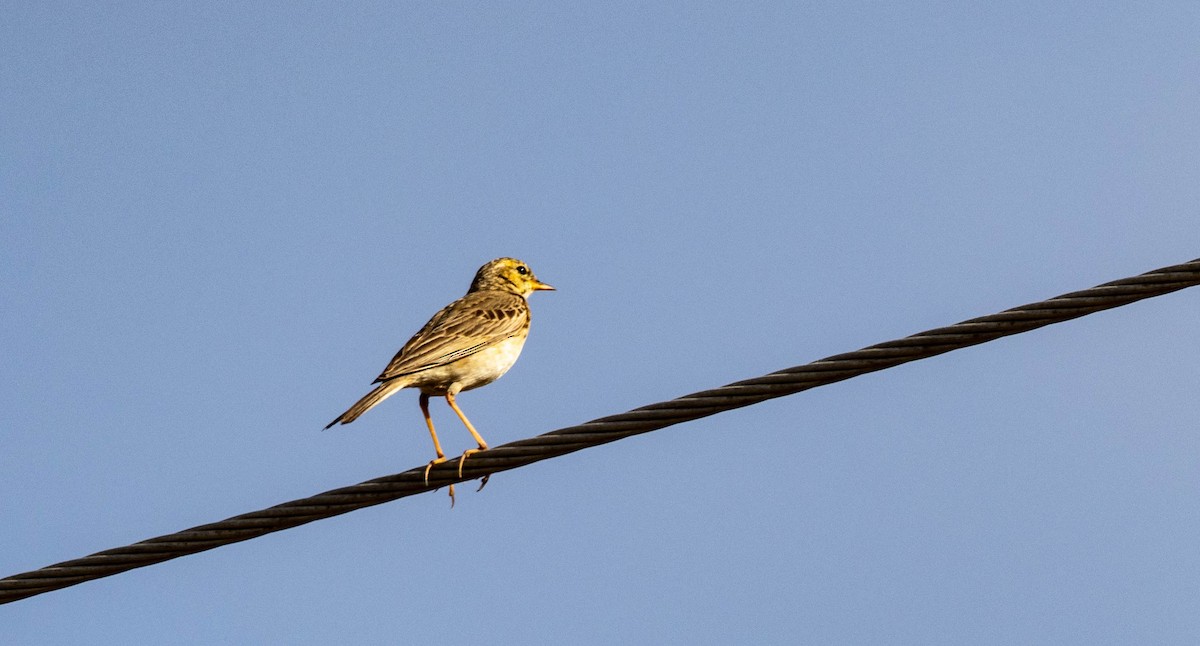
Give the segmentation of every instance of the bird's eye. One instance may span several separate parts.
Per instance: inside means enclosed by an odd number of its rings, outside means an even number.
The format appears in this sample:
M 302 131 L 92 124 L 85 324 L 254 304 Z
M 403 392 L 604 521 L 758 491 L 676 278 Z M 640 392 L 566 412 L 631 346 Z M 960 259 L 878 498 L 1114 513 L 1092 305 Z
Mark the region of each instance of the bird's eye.
M 516 268 L 516 270 L 519 274 L 524 275 L 528 274 L 528 270 L 526 266 L 522 265 L 521 265 Z

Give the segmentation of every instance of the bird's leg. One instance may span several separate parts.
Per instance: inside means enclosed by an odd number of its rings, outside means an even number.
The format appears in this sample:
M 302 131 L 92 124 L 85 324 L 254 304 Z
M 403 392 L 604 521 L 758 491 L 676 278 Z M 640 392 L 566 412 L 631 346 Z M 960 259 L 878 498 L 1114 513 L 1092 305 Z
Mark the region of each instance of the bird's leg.
M 482 451 L 487 450 L 488 446 L 484 439 L 479 434 L 465 415 L 455 402 L 455 395 L 452 393 L 447 393 L 446 400 L 472 435 L 478 445 L 478 449 L 469 449 L 463 453 L 459 460 L 458 471 L 459 477 L 462 478 L 462 471 L 465 460 L 469 455 Z M 486 484 L 486 477 L 483 483 Z
M 429 473 L 432 467 L 436 464 L 447 461 L 439 442 L 429 411 L 429 395 L 422 392 L 419 397 L 419 403 L 433 442 L 437 457 L 429 462 L 425 470 L 424 476 L 424 480 L 426 487 L 428 485 Z M 454 484 L 449 485 L 449 494 L 451 498 L 453 507 L 455 500 Z

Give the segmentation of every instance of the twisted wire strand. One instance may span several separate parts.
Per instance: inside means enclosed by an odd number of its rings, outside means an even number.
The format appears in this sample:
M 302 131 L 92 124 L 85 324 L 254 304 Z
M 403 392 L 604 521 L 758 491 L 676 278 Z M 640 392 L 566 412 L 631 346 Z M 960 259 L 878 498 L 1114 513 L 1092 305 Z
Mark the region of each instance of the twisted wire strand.
M 458 476 L 459 463 L 453 460 L 434 466 L 426 483 L 424 466 L 200 526 L 0 579 L 0 604 L 214 548 L 465 481 L 726 411 L 1008 336 L 1200 284 L 1200 258 L 1094 287 L 842 354 L 625 412 L 502 445 L 471 456 Z

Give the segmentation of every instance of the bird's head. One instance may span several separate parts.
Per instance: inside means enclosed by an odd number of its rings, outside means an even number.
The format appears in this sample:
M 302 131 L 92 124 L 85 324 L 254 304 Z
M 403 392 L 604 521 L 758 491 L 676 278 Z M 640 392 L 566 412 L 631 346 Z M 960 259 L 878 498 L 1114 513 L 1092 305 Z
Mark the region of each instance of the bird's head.
M 528 297 L 532 292 L 542 290 L 555 290 L 553 286 L 539 281 L 527 264 L 517 259 L 504 257 L 492 260 L 481 267 L 473 280 L 469 292 L 490 290 L 505 291 L 517 294 L 523 297 Z

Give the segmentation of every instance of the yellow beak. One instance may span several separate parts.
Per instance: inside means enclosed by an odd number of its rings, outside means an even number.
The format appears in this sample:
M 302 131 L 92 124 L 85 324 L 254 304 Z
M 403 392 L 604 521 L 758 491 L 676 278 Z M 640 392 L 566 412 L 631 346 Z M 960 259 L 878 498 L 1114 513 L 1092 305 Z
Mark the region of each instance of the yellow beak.
M 548 284 L 537 281 L 535 285 L 533 286 L 533 290 L 537 291 L 542 290 L 546 290 L 555 291 L 556 288 Z

